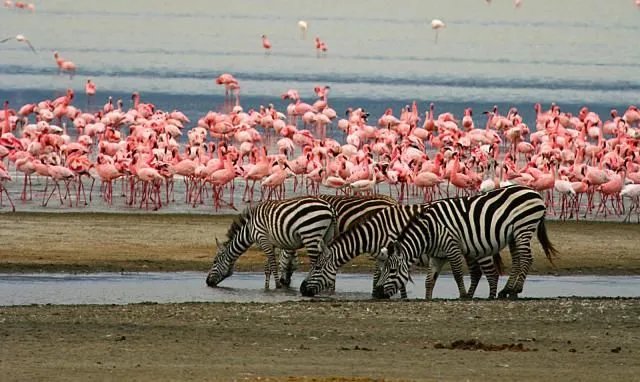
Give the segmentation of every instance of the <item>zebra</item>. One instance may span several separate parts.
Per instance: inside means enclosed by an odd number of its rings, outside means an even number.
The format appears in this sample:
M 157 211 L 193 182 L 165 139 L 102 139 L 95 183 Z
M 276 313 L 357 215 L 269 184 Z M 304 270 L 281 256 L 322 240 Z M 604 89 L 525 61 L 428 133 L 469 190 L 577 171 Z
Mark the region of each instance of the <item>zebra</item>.
M 481 274 L 480 269 L 486 274 L 490 287 L 490 298 L 496 298 L 498 275 L 493 266 L 493 256 L 508 245 L 512 258 L 512 266 L 507 284 L 498 294 L 499 298 L 517 298 L 517 294 L 522 292 L 523 285 L 533 260 L 530 245 L 535 230 L 548 260 L 553 264 L 552 256 L 558 253 L 548 238 L 545 225 L 545 202 L 539 193 L 527 187 L 513 185 L 473 196 L 453 199 L 444 199 L 432 203 L 431 207 L 415 215 L 395 241 L 382 253 L 387 257 L 374 292 L 376 298 L 390 298 L 409 278 L 409 265 L 417 261 L 427 264 L 428 269 L 425 283 L 427 300 L 431 298 L 434 286 L 443 265 L 449 261 L 461 298 L 472 297 Z M 471 284 L 469 292 L 465 293 L 462 266 L 463 257 L 471 265 L 480 263 L 480 267 L 470 266 Z
M 329 203 L 315 197 L 303 196 L 284 200 L 270 201 L 264 201 L 247 208 L 235 218 L 227 233 L 227 241 L 220 243 L 216 237 L 217 251 L 211 268 L 206 277 L 206 284 L 213 287 L 218 285 L 224 279 L 232 275 L 235 262 L 254 242 L 265 252 L 267 259 L 265 266 L 265 289 L 269 289 L 270 275 L 274 274 L 277 288 L 281 288 L 274 252 L 274 247 L 287 250 L 294 250 L 305 247 L 313 265 L 320 252 L 319 244 L 334 237 L 336 222 L 335 211 Z
M 379 258 L 380 250 L 396 237 L 412 216 L 424 210 L 429 204 L 414 204 L 410 205 L 396 205 L 387 207 L 362 220 L 335 238 L 327 245 L 320 243 L 323 253 L 315 266 L 300 286 L 300 291 L 303 296 L 311 297 L 321 292 L 335 283 L 336 274 L 339 267 L 364 252 Z M 377 283 L 377 271 L 374 277 L 374 287 Z
M 319 194 L 316 197 L 330 203 L 336 213 L 337 218 L 336 233 L 339 234 L 345 231 L 361 220 L 384 208 L 398 204 L 397 200 L 385 195 L 359 196 L 355 195 L 335 195 Z M 297 260 L 296 251 L 282 250 L 280 257 L 280 281 L 282 285 L 290 286 L 292 275 L 296 268 Z

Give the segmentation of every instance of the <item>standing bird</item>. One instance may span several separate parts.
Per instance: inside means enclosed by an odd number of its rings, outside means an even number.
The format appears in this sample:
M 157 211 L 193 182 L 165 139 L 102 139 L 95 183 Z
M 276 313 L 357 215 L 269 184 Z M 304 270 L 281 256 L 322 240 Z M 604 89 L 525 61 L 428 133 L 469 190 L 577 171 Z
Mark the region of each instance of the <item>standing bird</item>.
M 62 58 L 57 51 L 54 51 L 54 58 L 59 69 L 59 74 L 63 72 L 68 72 L 71 79 L 72 79 L 76 72 L 77 68 L 76 64 L 73 62 Z
M 268 54 L 272 46 L 271 42 L 268 40 L 267 36 L 263 34 L 262 37 L 262 43 L 263 47 L 265 50 L 265 54 Z
M 19 34 L 13 37 L 9 37 L 2 40 L 0 40 L 0 43 L 4 43 L 10 40 L 14 39 L 19 42 L 23 42 L 27 44 L 36 55 L 37 53 L 34 47 L 31 43 L 24 35 Z
M 301 31 L 301 35 L 302 39 L 306 39 L 306 35 L 308 27 L 307 21 L 301 20 L 299 21 L 298 22 L 298 27 L 299 27 Z
M 441 21 L 442 20 L 437 19 L 433 19 L 431 22 L 431 28 L 435 30 L 435 42 L 437 45 L 438 39 L 438 30 L 442 28 L 446 27 L 446 24 Z
M 91 79 L 87 79 L 87 82 L 85 86 L 85 90 L 87 97 L 87 105 L 88 109 L 91 106 L 92 102 L 91 102 L 93 99 L 96 93 L 96 87 L 95 83 L 92 82 Z
M 514 6 L 517 8 L 519 8 L 521 4 L 521 0 L 514 0 Z M 638 1 L 636 1 L 636 4 L 639 4 L 640 2 Z

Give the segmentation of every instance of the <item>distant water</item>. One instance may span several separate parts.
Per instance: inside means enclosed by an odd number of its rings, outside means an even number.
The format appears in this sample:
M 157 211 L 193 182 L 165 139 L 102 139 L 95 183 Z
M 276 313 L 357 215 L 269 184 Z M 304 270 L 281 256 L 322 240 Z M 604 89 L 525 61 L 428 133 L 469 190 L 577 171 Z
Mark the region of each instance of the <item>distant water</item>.
M 70 0 L 38 3 L 34 14 L 14 9 L 0 8 L 0 24 L 3 35 L 25 34 L 40 52 L 36 57 L 26 46 L 13 41 L 0 45 L 0 100 L 8 99 L 14 106 L 49 98 L 72 86 L 78 94 L 76 105 L 85 106 L 84 84 L 90 76 L 98 86 L 97 104 L 103 105 L 109 95 L 123 99 L 128 107 L 132 90 L 140 90 L 143 99 L 163 109 L 185 111 L 192 120 L 221 105 L 224 90 L 212 81 L 221 73 L 231 72 L 240 80 L 242 105 L 247 109 L 272 102 L 281 109 L 287 105 L 278 96 L 289 88 L 297 88 L 305 101 L 313 102 L 313 85 L 331 85 L 330 103 L 341 115 L 348 106 L 365 106 L 376 119 L 389 106 L 398 116 L 400 107 L 417 100 L 422 113 L 430 102 L 436 102 L 436 112 L 451 111 L 460 115 L 465 107 L 474 107 L 476 123 L 485 123 L 480 113 L 496 104 L 503 111 L 514 105 L 530 124 L 533 117 L 533 104 L 556 102 L 573 113 L 586 104 L 605 118 L 612 107 L 624 110 L 629 104 L 640 103 L 640 51 L 634 47 L 640 33 L 640 11 L 631 0 L 522 0 L 522 8 L 514 9 L 512 0 L 494 0 L 489 6 L 483 0 L 347 1 L 316 1 L 286 0 L 264 3 L 252 1 L 214 2 L 203 0 L 185 2 L 131 1 L 118 0 L 106 2 Z M 79 66 L 75 79 L 59 76 L 51 53 L 55 50 Z M 312 39 L 318 34 L 330 47 L 326 57 L 317 57 Z M 448 24 L 440 33 L 437 46 L 428 22 L 436 17 Z M 268 57 L 262 50 L 260 35 L 267 34 L 274 46 Z M 296 24 L 302 18 L 310 24 L 307 39 L 303 40 Z

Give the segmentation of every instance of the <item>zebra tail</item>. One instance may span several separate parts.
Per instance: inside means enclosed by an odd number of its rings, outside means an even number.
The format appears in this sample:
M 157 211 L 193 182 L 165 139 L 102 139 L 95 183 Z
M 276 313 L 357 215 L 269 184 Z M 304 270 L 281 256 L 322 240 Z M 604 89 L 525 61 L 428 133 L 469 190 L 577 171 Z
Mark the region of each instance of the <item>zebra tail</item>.
M 499 275 L 504 275 L 504 264 L 501 256 L 500 253 L 498 253 L 493 255 L 493 259 L 494 265 Z
M 558 252 L 549 239 L 546 228 L 544 216 L 540 221 L 538 226 L 537 233 L 537 237 L 541 244 L 545 254 L 547 258 L 552 265 L 555 265 L 553 261 L 553 257 L 558 257 Z

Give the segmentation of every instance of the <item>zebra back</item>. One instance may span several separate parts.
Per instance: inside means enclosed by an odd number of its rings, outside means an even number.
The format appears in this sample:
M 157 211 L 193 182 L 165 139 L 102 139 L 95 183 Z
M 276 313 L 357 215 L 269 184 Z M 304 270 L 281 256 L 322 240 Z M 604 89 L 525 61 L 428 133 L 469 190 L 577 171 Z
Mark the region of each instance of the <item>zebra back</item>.
M 397 200 L 384 195 L 361 196 L 351 195 L 335 195 L 319 194 L 317 197 L 330 203 L 336 212 L 337 218 L 337 233 L 339 234 L 346 231 L 350 227 L 362 220 L 374 214 L 384 208 L 398 204 Z

